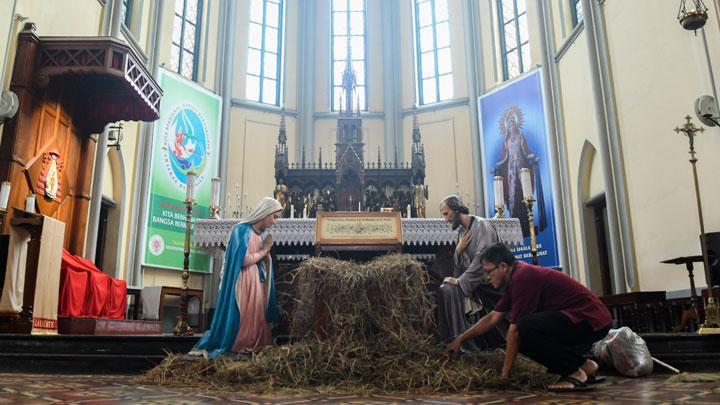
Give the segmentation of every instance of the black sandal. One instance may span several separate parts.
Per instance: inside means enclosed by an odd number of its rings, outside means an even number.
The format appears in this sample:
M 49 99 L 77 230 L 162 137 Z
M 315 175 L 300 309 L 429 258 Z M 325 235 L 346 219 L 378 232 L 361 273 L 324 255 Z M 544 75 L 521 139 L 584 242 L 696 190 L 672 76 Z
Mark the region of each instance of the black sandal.
M 581 381 L 576 378 L 569 376 L 563 376 L 555 383 L 567 382 L 573 385 L 570 387 L 548 387 L 548 391 L 555 392 L 572 392 L 587 391 L 593 389 L 585 383 Z
M 590 375 L 592 376 L 588 376 L 588 378 L 586 382 L 584 382 L 588 385 L 591 385 L 601 383 L 605 381 L 606 377 L 605 376 L 597 375 Z

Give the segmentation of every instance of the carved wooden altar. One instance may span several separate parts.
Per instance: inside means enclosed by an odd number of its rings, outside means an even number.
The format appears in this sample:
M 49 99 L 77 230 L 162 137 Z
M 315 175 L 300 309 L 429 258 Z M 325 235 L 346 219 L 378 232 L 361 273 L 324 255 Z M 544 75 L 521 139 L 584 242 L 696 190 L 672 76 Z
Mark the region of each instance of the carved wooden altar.
M 381 159 L 379 148 L 377 159 L 371 162 L 365 155 L 362 128 L 362 119 L 359 107 L 353 112 L 355 74 L 348 60 L 344 73 L 343 88 L 345 110 L 341 105 L 338 118 L 335 157 L 333 162 L 324 162 L 320 148 L 317 161 L 307 162 L 304 150 L 300 163 L 289 163 L 285 118 L 283 113 L 275 156 L 275 172 L 276 184 L 274 195 L 284 206 L 283 216 L 287 218 L 291 216 L 315 218 L 317 211 L 379 211 L 383 208 L 391 208 L 405 215 L 409 205 L 412 217 L 424 217 L 427 188 L 425 184 L 425 155 L 416 115 L 413 116 L 412 155 L 410 162 L 398 162 L 396 149 L 394 160 L 389 162 Z

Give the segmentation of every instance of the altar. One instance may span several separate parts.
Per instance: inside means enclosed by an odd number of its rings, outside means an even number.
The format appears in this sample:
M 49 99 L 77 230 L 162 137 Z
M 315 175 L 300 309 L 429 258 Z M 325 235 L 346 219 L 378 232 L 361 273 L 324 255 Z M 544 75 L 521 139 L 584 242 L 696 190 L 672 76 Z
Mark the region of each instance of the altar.
M 422 262 L 433 262 L 440 248 L 452 246 L 456 243 L 458 235 L 443 218 L 402 218 L 401 223 L 403 239 L 402 251 L 411 255 Z M 274 243 L 272 253 L 277 261 L 302 261 L 314 254 L 316 243 L 316 218 L 300 219 L 280 218 L 274 226 L 267 231 L 273 237 Z M 194 223 L 194 244 L 216 257 L 222 257 L 232 228 L 242 220 L 239 219 L 200 219 Z M 523 242 L 523 237 L 518 218 L 491 218 L 489 221 L 498 234 L 499 240 L 511 246 L 520 246 Z

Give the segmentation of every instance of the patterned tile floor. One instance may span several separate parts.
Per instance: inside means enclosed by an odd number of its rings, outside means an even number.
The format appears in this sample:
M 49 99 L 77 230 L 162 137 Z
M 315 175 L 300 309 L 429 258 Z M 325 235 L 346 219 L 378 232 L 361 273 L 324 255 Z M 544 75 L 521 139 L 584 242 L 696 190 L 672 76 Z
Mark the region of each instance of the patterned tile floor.
M 102 404 L 128 403 L 167 404 L 235 403 L 248 404 L 314 404 L 341 403 L 356 404 L 407 403 L 449 404 L 519 402 L 526 403 L 565 404 L 667 404 L 676 403 L 703 404 L 720 404 L 720 382 L 708 383 L 666 383 L 667 375 L 659 375 L 638 379 L 611 377 L 590 392 L 578 394 L 563 394 L 516 392 L 488 392 L 480 395 L 466 396 L 455 396 L 421 397 L 410 394 L 361 396 L 357 395 L 328 396 L 312 395 L 277 398 L 261 397 L 234 392 L 201 392 L 195 389 L 181 389 L 133 384 L 133 376 L 103 375 L 76 375 L 0 373 L 0 404 L 35 404 L 58 403 L 81 404 L 91 403 Z

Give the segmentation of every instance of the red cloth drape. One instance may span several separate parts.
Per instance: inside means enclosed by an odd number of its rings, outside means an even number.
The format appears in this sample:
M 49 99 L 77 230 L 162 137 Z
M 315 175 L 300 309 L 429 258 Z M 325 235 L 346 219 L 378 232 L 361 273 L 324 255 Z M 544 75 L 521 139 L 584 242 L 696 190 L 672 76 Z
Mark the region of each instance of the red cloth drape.
M 102 317 L 116 319 L 124 319 L 126 304 L 126 285 L 125 281 L 114 279 L 103 273 L 88 259 L 72 255 L 68 251 L 63 250 L 61 269 L 61 288 L 59 310 L 59 316 Z
M 88 272 L 66 270 L 63 268 L 61 271 L 61 280 L 60 303 L 58 312 L 58 316 L 65 317 L 79 317 L 83 315 L 84 303 L 87 290 L 88 280 Z

